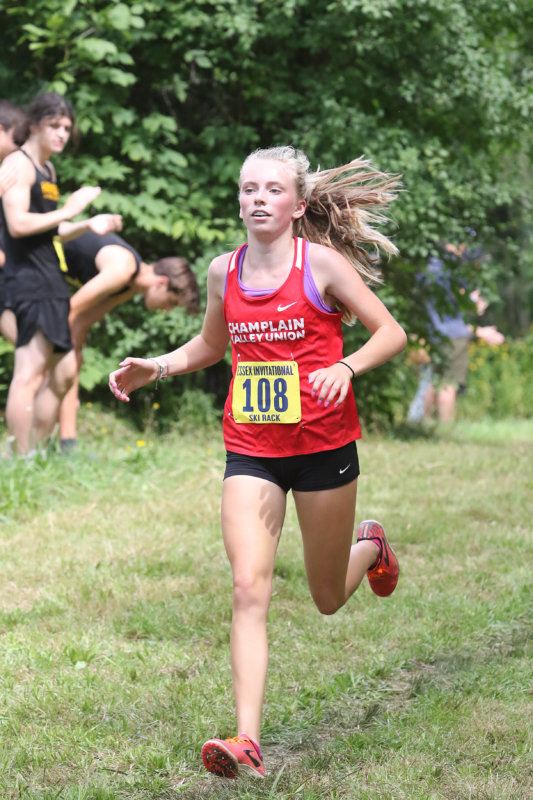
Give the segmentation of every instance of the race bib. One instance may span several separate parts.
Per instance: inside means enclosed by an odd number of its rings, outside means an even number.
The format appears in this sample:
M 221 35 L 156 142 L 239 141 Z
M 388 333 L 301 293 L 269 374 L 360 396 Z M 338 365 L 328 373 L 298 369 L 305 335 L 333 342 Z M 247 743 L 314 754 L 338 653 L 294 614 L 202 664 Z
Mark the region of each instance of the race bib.
M 233 387 L 232 413 L 236 422 L 261 424 L 270 423 L 287 424 L 301 422 L 300 384 L 298 366 L 295 361 L 282 361 L 278 362 L 238 362 Z

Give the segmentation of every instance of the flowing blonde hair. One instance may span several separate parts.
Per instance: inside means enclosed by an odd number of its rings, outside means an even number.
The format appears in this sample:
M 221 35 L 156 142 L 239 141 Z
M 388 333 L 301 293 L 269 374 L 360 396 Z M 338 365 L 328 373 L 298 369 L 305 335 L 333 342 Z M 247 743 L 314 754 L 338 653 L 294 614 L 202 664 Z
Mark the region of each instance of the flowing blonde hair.
M 398 249 L 391 240 L 377 230 L 375 226 L 388 222 L 388 217 L 375 208 L 385 209 L 396 198 L 401 176 L 379 172 L 369 160 L 362 157 L 335 168 L 310 172 L 310 163 L 304 152 L 289 145 L 256 150 L 244 161 L 243 168 L 252 159 L 280 161 L 293 169 L 298 199 L 305 199 L 307 204 L 305 215 L 294 222 L 294 234 L 315 243 L 331 247 L 341 253 L 352 265 L 367 283 L 378 284 L 383 283 L 378 265 L 382 251 L 389 256 L 398 253 Z M 344 322 L 353 323 L 355 316 L 340 302 Z

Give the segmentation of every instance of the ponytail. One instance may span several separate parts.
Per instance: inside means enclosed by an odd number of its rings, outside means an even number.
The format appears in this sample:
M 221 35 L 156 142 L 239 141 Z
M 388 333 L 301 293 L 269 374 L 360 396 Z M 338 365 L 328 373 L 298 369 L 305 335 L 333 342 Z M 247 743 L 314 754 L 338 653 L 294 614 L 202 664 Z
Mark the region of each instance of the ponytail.
M 303 237 L 311 242 L 331 247 L 343 255 L 367 283 L 378 284 L 383 283 L 379 266 L 380 255 L 382 251 L 390 255 L 397 254 L 398 250 L 391 240 L 377 230 L 376 226 L 386 223 L 389 219 L 378 208 L 385 210 L 396 197 L 400 182 L 400 176 L 379 172 L 369 160 L 361 157 L 339 167 L 309 172 L 309 161 L 303 152 L 289 146 L 258 150 L 251 154 L 248 159 L 256 158 L 282 161 L 293 168 L 299 198 L 307 201 L 306 213 L 294 223 L 294 234 Z M 339 302 L 344 322 L 353 323 L 356 317 Z
M 377 171 L 367 159 L 360 158 L 342 166 L 309 174 L 307 180 L 308 187 L 306 212 L 302 218 L 296 221 L 295 234 L 300 235 L 312 242 L 331 247 L 341 253 L 352 265 L 368 284 L 383 284 L 379 265 L 381 250 L 389 256 L 397 254 L 398 250 L 391 240 L 377 230 L 377 226 L 388 222 L 388 218 L 379 211 L 375 211 L 376 207 L 386 208 L 395 198 L 400 176 L 393 176 Z M 344 322 L 353 323 L 356 317 L 340 303 Z

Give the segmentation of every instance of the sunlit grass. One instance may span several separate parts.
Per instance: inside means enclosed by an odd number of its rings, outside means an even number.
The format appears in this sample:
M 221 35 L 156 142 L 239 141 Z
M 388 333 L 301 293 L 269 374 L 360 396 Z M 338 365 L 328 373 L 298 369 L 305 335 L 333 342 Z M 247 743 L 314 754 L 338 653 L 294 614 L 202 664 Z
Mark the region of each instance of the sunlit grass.
M 489 442 L 533 442 L 533 419 L 524 419 L 514 420 L 510 419 L 496 420 L 487 418 L 476 421 L 468 421 L 458 420 L 453 429 L 454 438 Z
M 2 463 L 0 478 L 1 541 L 0 650 L 0 798 L 81 800 L 207 798 L 339 798 L 433 800 L 491 799 L 525 800 L 530 797 L 532 724 L 531 664 L 532 462 L 531 428 L 526 422 L 460 423 L 452 430 L 409 441 L 369 438 L 360 445 L 361 475 L 357 517 L 381 517 L 400 556 L 402 573 L 398 590 L 387 601 L 374 596 L 366 583 L 338 615 L 321 618 L 310 600 L 303 568 L 300 539 L 292 502 L 280 547 L 269 626 L 271 657 L 264 721 L 264 746 L 268 776 L 264 783 L 219 781 L 204 773 L 198 754 L 205 737 L 235 734 L 228 647 L 231 578 L 219 531 L 219 497 L 224 458 L 219 429 L 158 437 L 148 431 L 142 434 L 91 407 L 82 409 L 83 444 L 75 456 Z

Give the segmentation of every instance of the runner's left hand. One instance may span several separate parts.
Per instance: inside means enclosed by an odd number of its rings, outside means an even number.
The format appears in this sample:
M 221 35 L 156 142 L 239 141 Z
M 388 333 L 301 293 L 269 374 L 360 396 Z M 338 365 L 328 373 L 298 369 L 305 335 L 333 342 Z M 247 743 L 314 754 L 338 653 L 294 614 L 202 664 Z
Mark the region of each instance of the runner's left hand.
M 330 405 L 335 399 L 335 406 L 340 405 L 344 401 L 349 390 L 352 374 L 349 368 L 339 363 L 335 363 L 329 367 L 317 369 L 309 374 L 308 378 L 309 382 L 312 386 L 312 392 L 315 397 L 318 404 L 324 403 L 325 408 Z

